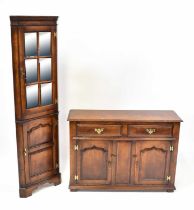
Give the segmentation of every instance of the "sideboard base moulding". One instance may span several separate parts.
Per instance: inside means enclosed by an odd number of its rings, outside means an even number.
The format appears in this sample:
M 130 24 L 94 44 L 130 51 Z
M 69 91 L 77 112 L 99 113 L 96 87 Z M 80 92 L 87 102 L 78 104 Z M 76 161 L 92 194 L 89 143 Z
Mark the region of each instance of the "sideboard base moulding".
M 70 185 L 69 188 L 71 192 L 75 192 L 79 190 L 88 191 L 95 191 L 97 190 L 102 191 L 100 190 L 107 191 L 139 191 L 158 192 L 174 192 L 176 189 L 174 185 L 170 186 L 156 185 L 152 186 L 148 185 L 138 185 L 134 186 L 134 185 L 129 186 L 125 186 L 121 185 L 122 186 L 114 185 L 94 185 L 87 185 L 89 186 L 83 185 Z

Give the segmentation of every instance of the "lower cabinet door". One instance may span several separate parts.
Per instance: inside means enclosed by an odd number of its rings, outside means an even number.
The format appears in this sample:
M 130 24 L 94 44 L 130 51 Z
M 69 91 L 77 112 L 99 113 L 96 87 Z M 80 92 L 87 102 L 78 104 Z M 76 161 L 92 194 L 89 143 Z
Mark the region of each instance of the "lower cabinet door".
M 48 117 L 30 121 L 24 124 L 23 128 L 24 142 L 24 154 L 25 166 L 26 184 L 37 182 L 45 179 L 55 174 L 58 168 L 58 134 L 57 117 L 53 116 L 54 117 Z
M 110 141 L 90 140 L 92 141 L 86 140 L 80 140 L 78 143 L 79 148 L 77 152 L 77 171 L 78 179 L 77 183 L 82 184 L 88 184 L 92 185 L 99 184 L 110 184 L 111 182 L 111 166 L 112 168 L 111 160 L 112 142 Z
M 136 147 L 136 155 L 137 153 L 135 172 L 136 184 L 166 184 L 168 183 L 167 178 L 168 175 L 169 177 L 170 157 L 170 143 L 167 141 L 140 141 L 142 142 L 137 142 Z

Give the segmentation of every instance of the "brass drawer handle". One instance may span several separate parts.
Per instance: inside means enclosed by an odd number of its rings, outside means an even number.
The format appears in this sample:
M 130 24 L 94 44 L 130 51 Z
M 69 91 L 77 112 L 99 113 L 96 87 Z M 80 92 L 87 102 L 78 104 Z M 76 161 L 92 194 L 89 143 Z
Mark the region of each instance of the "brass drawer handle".
M 156 129 L 152 128 L 148 128 L 147 127 L 146 132 L 150 135 L 156 132 Z
M 101 135 L 104 130 L 104 128 L 95 128 L 94 131 L 98 134 L 100 135 L 100 133 Z

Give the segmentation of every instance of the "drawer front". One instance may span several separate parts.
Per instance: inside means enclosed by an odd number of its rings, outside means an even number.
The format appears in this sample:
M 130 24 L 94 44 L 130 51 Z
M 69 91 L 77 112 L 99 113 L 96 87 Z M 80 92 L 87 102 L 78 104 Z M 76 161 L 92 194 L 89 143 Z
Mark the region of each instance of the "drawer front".
M 110 136 L 121 136 L 121 125 L 115 125 L 97 124 L 77 124 L 77 136 L 92 136 L 96 137 L 105 136 L 109 137 Z
M 158 125 L 155 124 L 151 125 L 129 125 L 128 128 L 128 136 L 135 137 L 172 137 L 173 133 L 173 126 L 171 125 Z

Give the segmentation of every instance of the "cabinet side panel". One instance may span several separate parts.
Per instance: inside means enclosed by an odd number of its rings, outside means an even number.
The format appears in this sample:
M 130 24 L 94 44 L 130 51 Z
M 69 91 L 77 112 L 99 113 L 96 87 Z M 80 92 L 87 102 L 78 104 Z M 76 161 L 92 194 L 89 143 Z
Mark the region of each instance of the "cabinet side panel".
M 175 123 L 174 126 L 173 132 L 173 136 L 175 139 L 175 141 L 173 143 L 174 150 L 171 154 L 170 170 L 170 175 L 171 177 L 170 184 L 174 185 L 176 170 L 177 159 L 178 151 L 179 136 L 180 124 L 181 123 Z
M 117 150 L 116 159 L 117 157 L 116 166 L 116 184 L 129 184 L 130 182 L 131 157 L 131 143 L 127 142 L 118 142 L 117 145 Z
M 17 140 L 16 138 L 17 144 L 17 148 L 18 164 L 18 169 L 19 177 L 20 187 L 24 187 L 26 183 L 25 176 L 25 166 L 24 153 L 24 149 L 23 132 L 23 124 L 20 124 L 16 123 L 16 130 Z
M 59 148 L 59 141 L 58 128 L 59 124 L 58 126 L 59 123 L 58 118 L 58 113 L 57 115 L 53 117 L 54 130 L 53 134 L 54 144 L 54 164 L 58 174 L 59 172 L 59 163 L 60 165 L 59 160 L 59 151 L 60 153 Z
M 52 63 L 53 61 L 52 68 L 54 69 L 53 74 L 53 80 L 55 84 L 54 86 L 53 84 L 53 93 L 54 99 L 56 103 L 56 105 L 58 110 L 58 100 L 57 102 L 58 96 L 58 86 L 57 82 L 58 84 L 57 73 L 57 30 L 56 26 L 53 26 L 51 30 L 53 35 L 52 36 L 52 43 L 53 41 L 52 48 L 52 56 L 53 60 Z
M 76 137 L 76 122 L 69 122 L 70 134 L 70 185 L 75 183 L 74 177 L 77 173 L 76 167 L 77 169 L 76 158 L 76 154 L 77 156 L 75 149 L 74 151 L 74 147 L 76 143 L 76 141 L 72 138 L 75 137 Z
M 12 59 L 13 77 L 14 90 L 15 108 L 15 113 L 16 119 L 20 119 L 22 117 L 21 102 L 20 84 L 19 64 L 19 46 L 18 40 L 19 38 L 18 33 L 19 29 L 13 26 L 12 25 L 11 32 L 12 50 Z

